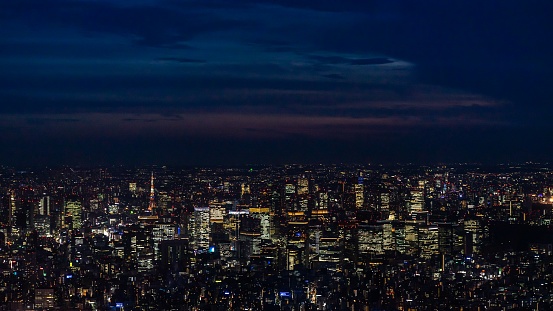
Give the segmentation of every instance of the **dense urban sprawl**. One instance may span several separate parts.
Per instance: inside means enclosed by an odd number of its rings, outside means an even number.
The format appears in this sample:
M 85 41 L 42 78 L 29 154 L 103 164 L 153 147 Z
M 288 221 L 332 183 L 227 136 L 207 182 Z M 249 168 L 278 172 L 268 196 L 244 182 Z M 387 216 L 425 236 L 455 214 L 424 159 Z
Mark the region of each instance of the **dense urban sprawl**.
M 553 199 L 553 168 L 544 164 L 525 163 L 518 165 L 483 166 L 464 164 L 428 166 L 401 165 L 391 166 L 365 165 L 304 165 L 170 168 L 159 166 L 139 168 L 114 167 L 102 168 L 73 167 L 30 169 L 0 168 L 0 310 L 548 310 L 553 309 L 553 233 L 551 226 Z

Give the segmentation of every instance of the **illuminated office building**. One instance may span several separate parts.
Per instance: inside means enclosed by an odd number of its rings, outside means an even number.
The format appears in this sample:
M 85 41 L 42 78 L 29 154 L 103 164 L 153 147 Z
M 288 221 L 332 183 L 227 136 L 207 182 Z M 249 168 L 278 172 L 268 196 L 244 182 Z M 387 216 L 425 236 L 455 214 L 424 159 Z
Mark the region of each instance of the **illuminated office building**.
M 210 245 L 210 207 L 195 207 L 192 215 L 192 219 L 190 223 L 191 227 L 189 231 L 190 233 L 191 244 L 194 249 L 208 249 Z
M 471 248 L 466 250 L 466 254 L 477 254 L 481 252 L 483 243 L 484 235 L 484 231 L 482 227 L 481 221 L 477 219 L 466 219 L 463 224 L 466 235 L 466 247 Z
M 285 186 L 284 200 L 285 208 L 286 211 L 290 211 L 295 210 L 293 201 L 295 197 L 296 190 L 295 189 L 295 185 L 291 183 L 286 183 Z
M 388 252 L 397 250 L 396 249 L 396 245 L 395 230 L 392 223 L 388 221 L 389 222 L 386 222 L 382 223 L 382 244 L 383 251 Z
M 251 193 L 250 188 L 250 186 L 246 184 L 242 183 L 241 186 L 241 198 L 242 198 L 247 195 Z
M 133 182 L 129 183 L 129 190 L 131 193 L 136 194 L 137 190 L 137 184 L 136 182 Z
M 170 195 L 166 192 L 165 191 L 162 191 L 158 192 L 156 205 L 157 209 L 161 216 L 162 215 L 166 215 L 172 211 L 172 199 Z
M 393 223 L 393 228 L 395 243 L 395 247 L 398 252 L 402 254 L 406 253 L 409 249 L 409 245 L 406 240 L 406 227 L 404 222 L 400 222 L 398 223 Z
M 339 238 L 335 237 L 321 237 L 318 242 L 318 259 L 319 265 L 335 269 L 340 260 L 341 252 L 340 246 L 340 242 Z
M 419 243 L 420 257 L 427 259 L 433 257 L 431 256 L 439 254 L 439 231 L 437 226 L 420 226 L 418 229 L 418 239 Z
M 354 186 L 355 200 L 355 208 L 358 209 L 362 209 L 364 205 L 364 179 L 361 173 L 358 178 L 357 182 Z
M 176 233 L 175 225 L 171 223 L 155 223 L 151 225 L 152 227 L 152 235 L 154 244 L 155 256 L 158 259 L 160 255 L 160 250 L 159 246 L 162 241 L 174 240 Z
M 51 237 L 51 232 L 50 217 L 46 215 L 38 215 L 34 217 L 33 221 L 35 230 L 36 230 L 39 237 Z
M 410 214 L 416 212 L 420 212 L 424 210 L 424 193 L 422 189 L 414 189 L 410 191 L 410 200 L 408 206 L 408 213 Z
M 126 226 L 123 231 L 124 258 L 127 269 L 131 270 L 135 270 L 139 272 L 152 272 L 155 254 L 152 230 L 152 226 L 143 224 L 139 225 Z
M 384 211 L 383 212 L 391 210 L 390 209 L 390 193 L 384 192 L 380 194 L 380 211 Z
M 82 226 L 82 219 L 81 221 L 82 213 L 82 204 L 77 198 L 73 197 L 68 199 L 65 204 L 65 222 L 69 227 L 71 229 L 80 229 Z
M 308 180 L 305 176 L 301 176 L 303 177 L 298 178 L 297 185 L 297 194 L 300 195 L 305 195 L 309 194 L 309 184 Z
M 52 288 L 36 288 L 34 294 L 34 308 L 40 310 L 45 309 L 43 310 L 54 308 L 55 306 L 55 300 L 54 289 Z
M 260 238 L 263 240 L 270 240 L 273 234 L 273 229 L 271 225 L 271 219 L 269 211 L 269 208 L 257 207 L 259 208 L 251 208 L 249 209 L 251 217 L 259 220 L 259 227 Z
M 50 215 L 50 196 L 45 196 L 40 200 L 39 205 L 39 214 L 42 215 Z
M 383 227 L 379 225 L 360 225 L 358 229 L 358 250 L 360 254 L 377 255 L 383 253 Z
M 224 218 L 227 212 L 225 206 L 222 205 L 224 204 L 218 203 L 211 203 L 209 207 L 210 221 L 212 223 L 222 223 L 224 222 Z
M 21 232 L 20 227 L 18 220 L 18 215 L 19 213 L 17 209 L 17 206 L 15 194 L 13 191 L 10 193 L 9 208 L 9 216 L 8 214 L 9 219 L 8 223 L 9 227 L 8 230 L 9 240 L 12 241 L 18 238 Z
M 418 252 L 419 235 L 418 228 L 418 224 L 415 222 L 410 221 L 405 223 L 405 247 L 406 245 L 405 253 L 409 254 L 410 255 L 416 255 Z

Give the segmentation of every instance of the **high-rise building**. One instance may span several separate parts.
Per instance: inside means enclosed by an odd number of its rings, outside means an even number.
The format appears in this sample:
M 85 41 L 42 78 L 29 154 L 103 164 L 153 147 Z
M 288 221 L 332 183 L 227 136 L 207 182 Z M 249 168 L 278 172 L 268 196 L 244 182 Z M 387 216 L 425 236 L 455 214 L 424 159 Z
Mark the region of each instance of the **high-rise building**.
M 12 241 L 16 239 L 19 236 L 20 232 L 18 222 L 18 214 L 15 195 L 14 191 L 13 190 L 10 194 L 9 211 L 9 222 L 8 220 L 9 228 L 9 240 Z
M 46 309 L 50 309 L 55 307 L 55 302 L 54 289 L 52 288 L 37 288 L 34 293 L 35 299 L 35 306 L 34 304 L 35 309 L 40 309 L 38 310 Z
M 341 251 L 340 246 L 340 242 L 338 237 L 320 237 L 318 240 L 318 260 L 319 264 L 324 263 L 325 266 L 330 267 L 336 267 L 336 265 L 340 260 Z
M 405 243 L 404 243 L 406 247 L 405 252 L 410 255 L 414 255 L 418 254 L 418 249 L 419 237 L 418 226 L 419 224 L 415 222 L 410 221 L 405 223 L 405 240 L 404 238 Z
M 33 226 L 37 232 L 40 238 L 41 237 L 50 237 L 51 235 L 51 231 L 50 227 L 51 227 L 50 221 L 50 217 L 46 215 L 38 215 L 34 217 L 33 222 Z
M 408 208 L 408 213 L 410 214 L 414 212 L 420 212 L 424 210 L 424 194 L 423 189 L 418 188 L 410 190 L 410 194 L 411 194 L 409 203 Z
M 296 203 L 295 201 L 296 197 L 295 192 L 296 194 L 295 186 L 294 184 L 288 181 L 285 184 L 284 188 L 282 209 L 281 210 L 283 214 L 283 215 L 287 215 L 288 212 L 292 212 L 296 210 Z
M 210 218 L 210 222 L 215 223 L 223 223 L 224 221 L 224 217 L 226 214 L 226 210 L 222 203 L 211 203 L 209 209 Z
M 390 209 L 390 193 L 386 192 L 382 192 L 380 195 L 380 211 L 389 211 Z
M 438 223 L 439 237 L 439 249 L 440 253 L 445 254 L 452 254 L 455 247 L 455 242 L 456 232 L 458 225 L 455 223 Z
M 370 254 L 368 255 L 383 254 L 383 227 L 380 225 L 360 225 L 357 232 L 358 238 L 357 242 L 358 244 L 358 250 L 360 254 Z
M 69 229 L 80 229 L 82 226 L 82 204 L 77 198 L 73 197 L 68 199 L 65 204 L 65 224 L 69 224 Z
M 309 192 L 309 186 L 308 179 L 303 176 L 300 178 L 298 178 L 297 185 L 297 194 L 300 195 L 307 195 Z
M 174 273 L 181 272 L 185 271 L 188 267 L 189 262 L 188 249 L 188 239 L 178 239 L 174 240 L 165 240 L 161 241 L 160 245 L 161 255 L 160 266 L 161 270 L 165 273 L 170 272 Z
M 386 251 L 395 251 L 396 249 L 396 239 L 394 235 L 395 229 L 394 231 L 393 225 L 391 222 L 387 221 L 382 223 L 383 231 L 383 250 Z
M 133 193 L 133 194 L 136 193 L 137 189 L 137 184 L 135 182 L 131 182 L 130 184 L 129 182 L 129 191 Z
M 165 222 L 157 222 L 151 225 L 152 229 L 152 235 L 154 246 L 154 251 L 157 259 L 160 255 L 160 250 L 159 246 L 161 242 L 169 240 L 174 240 L 177 232 L 174 224 Z
M 65 224 L 71 229 L 80 229 L 82 226 L 81 218 L 82 214 L 82 204 L 77 198 L 73 197 L 74 198 L 68 198 L 65 204 Z
M 261 239 L 266 240 L 270 240 L 272 235 L 272 229 L 269 208 L 257 207 L 259 208 L 250 208 L 250 211 L 252 218 L 259 219 L 259 231 L 261 235 Z
M 242 183 L 241 186 L 241 198 L 244 198 L 244 196 L 250 194 L 250 186 L 246 184 Z
M 128 270 L 133 270 L 135 269 L 139 272 L 148 272 L 152 270 L 155 256 L 152 227 L 151 225 L 139 224 L 141 225 L 134 225 L 128 226 L 123 229 L 123 234 L 122 238 L 124 247 L 124 252 L 125 264 Z
M 430 258 L 434 255 L 439 254 L 439 230 L 437 226 L 420 226 L 418 229 L 418 235 L 420 255 L 423 258 Z
M 194 210 L 192 217 L 193 217 L 192 221 L 190 222 L 191 226 L 190 231 L 189 229 L 190 235 L 191 245 L 196 249 L 208 249 L 210 245 L 210 207 L 195 207 Z
M 471 254 L 476 254 L 481 252 L 483 243 L 484 235 L 484 231 L 482 227 L 481 221 L 478 219 L 465 219 L 463 224 L 466 235 L 465 235 L 467 240 L 465 244 L 469 246 L 471 249 L 466 249 L 466 253 Z
M 355 198 L 355 208 L 358 209 L 362 209 L 364 204 L 364 179 L 363 177 L 361 172 L 358 178 L 357 182 L 354 186 Z
M 49 215 L 50 213 L 50 196 L 45 196 L 40 200 L 39 205 L 39 214 L 42 215 Z

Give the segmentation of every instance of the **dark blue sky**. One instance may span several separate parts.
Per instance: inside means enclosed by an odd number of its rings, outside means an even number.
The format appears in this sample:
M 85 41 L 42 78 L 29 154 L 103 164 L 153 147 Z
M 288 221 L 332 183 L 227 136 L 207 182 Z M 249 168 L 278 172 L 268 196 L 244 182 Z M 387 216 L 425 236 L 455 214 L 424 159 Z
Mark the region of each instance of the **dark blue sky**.
M 553 1 L 325 1 L 263 1 L 245 0 L 223 1 L 86 0 L 0 1 L 0 116 L 2 163 L 19 165 L 52 164 L 224 164 L 303 162 L 455 162 L 550 161 L 553 150 L 552 100 L 553 96 Z

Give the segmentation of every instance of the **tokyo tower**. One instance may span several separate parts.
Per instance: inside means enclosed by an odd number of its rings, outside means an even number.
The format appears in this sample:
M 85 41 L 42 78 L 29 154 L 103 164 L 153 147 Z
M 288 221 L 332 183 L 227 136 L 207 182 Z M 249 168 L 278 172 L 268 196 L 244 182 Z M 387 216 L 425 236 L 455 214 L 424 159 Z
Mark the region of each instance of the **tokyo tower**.
M 148 210 L 151 211 L 155 211 L 156 207 L 155 198 L 154 177 L 154 175 L 152 171 L 151 178 L 151 183 L 150 200 Z

